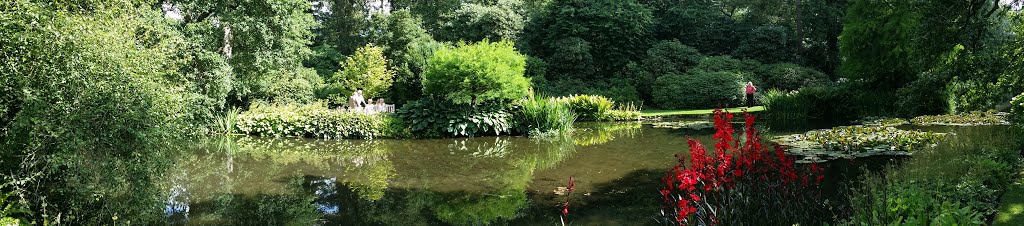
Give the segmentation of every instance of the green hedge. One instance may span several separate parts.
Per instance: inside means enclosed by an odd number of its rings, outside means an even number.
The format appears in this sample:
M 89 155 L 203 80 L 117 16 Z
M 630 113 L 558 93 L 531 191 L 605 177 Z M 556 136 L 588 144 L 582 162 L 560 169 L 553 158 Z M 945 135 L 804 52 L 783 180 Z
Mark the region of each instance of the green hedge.
M 368 114 L 327 109 L 324 104 L 314 104 L 302 106 L 276 105 L 257 105 L 252 106 L 249 111 L 241 113 L 238 117 L 236 127 L 238 132 L 246 134 L 273 137 L 307 137 L 327 139 L 336 139 L 349 138 L 368 139 L 390 137 L 402 137 L 403 132 L 397 119 L 388 114 Z
M 735 106 L 739 104 L 742 99 L 741 86 L 740 81 L 741 77 L 739 74 L 731 72 L 708 72 L 697 70 L 684 75 L 671 74 L 658 78 L 654 86 L 653 95 L 654 101 L 657 106 L 667 109 L 696 109 L 713 108 L 726 105 Z

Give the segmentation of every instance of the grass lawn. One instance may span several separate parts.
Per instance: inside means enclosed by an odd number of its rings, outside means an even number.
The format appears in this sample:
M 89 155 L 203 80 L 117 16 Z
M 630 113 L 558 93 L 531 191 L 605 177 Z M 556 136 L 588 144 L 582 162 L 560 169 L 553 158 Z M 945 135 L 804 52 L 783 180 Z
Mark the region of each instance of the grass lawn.
M 1024 178 L 1019 178 L 1016 182 L 1011 185 L 1002 198 L 996 216 L 992 225 L 1024 225 L 1024 183 Z
M 698 109 L 694 110 L 641 110 L 641 116 L 644 117 L 669 116 L 676 115 L 696 115 L 711 114 L 714 109 Z M 747 110 L 750 112 L 756 112 L 765 110 L 763 106 L 755 106 Z M 732 108 L 726 109 L 730 112 L 735 113 L 741 113 L 743 108 L 742 106 L 737 108 Z

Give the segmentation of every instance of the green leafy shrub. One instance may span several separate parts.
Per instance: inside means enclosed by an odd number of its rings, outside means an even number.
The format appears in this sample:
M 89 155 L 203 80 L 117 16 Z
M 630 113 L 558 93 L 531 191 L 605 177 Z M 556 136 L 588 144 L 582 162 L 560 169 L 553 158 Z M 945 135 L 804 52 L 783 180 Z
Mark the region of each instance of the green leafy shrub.
M 700 60 L 693 70 L 701 70 L 711 72 L 715 72 L 724 71 L 738 73 L 751 73 L 762 67 L 762 64 L 753 60 L 746 60 L 736 59 L 728 55 L 722 55 L 718 56 L 708 56 Z
M 774 64 L 765 65 L 758 69 L 758 73 L 764 80 L 769 87 L 787 91 L 796 90 L 803 87 L 819 86 L 826 84 L 829 80 L 827 75 L 816 70 L 799 66 L 800 65 L 786 63 Z
M 493 5 L 489 5 L 470 3 L 461 4 L 461 7 L 453 12 L 450 20 L 443 25 L 439 35 L 442 40 L 451 41 L 478 41 L 487 39 L 494 40 L 515 40 L 517 36 L 521 31 L 524 26 L 525 17 L 515 10 L 523 2 L 505 0 Z
M 534 135 L 553 131 L 558 132 L 569 132 L 572 128 L 572 124 L 577 118 L 577 113 L 575 113 L 570 104 L 561 99 L 536 97 L 532 99 L 528 99 L 522 102 L 520 110 L 515 116 L 516 125 L 514 130 L 520 133 Z
M 288 69 L 282 69 L 268 72 L 269 76 L 264 77 L 260 83 L 267 84 L 261 87 L 262 92 L 258 95 L 252 95 L 259 100 L 265 100 L 273 103 L 284 104 L 304 104 L 309 103 L 314 100 L 316 88 L 321 86 L 322 80 L 316 73 L 314 69 L 304 68 L 300 68 L 295 71 L 291 71 Z
M 610 121 L 635 121 L 641 119 L 641 114 L 639 110 L 621 110 L 616 109 L 608 111 L 606 118 Z
M 866 172 L 861 186 L 855 188 L 848 196 L 851 201 L 851 214 L 850 223 L 861 225 L 921 224 L 952 225 L 948 220 L 956 220 L 963 225 L 983 225 L 983 217 L 995 213 L 1001 193 L 1010 186 L 1021 164 L 1019 153 L 1021 133 L 1016 129 L 1005 127 L 998 128 L 986 127 L 957 127 L 956 135 L 951 136 L 937 146 L 920 151 L 902 164 L 888 167 L 881 173 Z
M 741 99 L 740 84 L 740 77 L 738 74 L 729 72 L 707 72 L 698 70 L 684 75 L 672 74 L 660 77 L 655 84 L 653 96 L 655 102 L 659 107 L 667 109 L 696 109 L 711 108 L 728 105 L 733 106 L 737 105 Z
M 564 103 L 578 116 L 577 119 L 581 121 L 596 121 L 607 120 L 606 116 L 615 104 L 614 101 L 602 96 L 594 95 L 569 95 L 571 96 L 557 98 L 557 100 Z
M 1024 126 L 1024 93 L 1022 93 L 1015 97 L 1011 102 L 1011 108 L 1009 117 L 1011 121 L 1019 125 Z
M 647 50 L 645 58 L 638 64 L 631 64 L 626 66 L 629 71 L 629 76 L 618 76 L 633 78 L 635 81 L 637 89 L 644 99 L 650 99 L 652 91 L 652 87 L 658 77 L 667 74 L 681 74 L 696 66 L 699 61 L 705 58 L 698 50 L 692 47 L 681 44 L 678 40 L 673 40 L 669 41 L 662 41 L 657 43 Z
M 949 76 L 947 75 L 933 73 L 932 71 L 928 71 L 921 74 L 918 79 L 897 90 L 897 95 L 896 106 L 898 106 L 898 115 L 904 117 L 911 117 L 924 114 L 942 114 L 947 112 L 956 110 L 956 106 L 955 101 L 951 101 L 948 94 L 953 93 L 957 86 L 951 84 L 947 86 Z
M 782 62 L 794 57 L 787 43 L 789 41 L 787 33 L 787 28 L 781 26 L 771 25 L 760 26 L 751 30 L 744 40 L 742 40 L 732 54 L 742 58 L 756 60 L 765 63 L 771 63 Z
M 365 97 L 380 97 L 389 90 L 392 85 L 396 72 L 390 68 L 382 48 L 370 44 L 358 49 L 353 55 L 346 58 L 341 64 L 341 70 L 335 72 L 328 82 L 329 89 L 339 91 L 327 97 L 334 105 L 345 105 L 349 96 L 358 88 L 363 88 Z
M 324 103 L 313 104 L 297 106 L 293 105 L 272 105 L 254 104 L 249 111 L 241 113 L 238 117 L 236 126 L 238 131 L 245 134 L 274 137 L 283 137 L 287 136 L 300 137 L 309 137 L 327 139 L 357 138 L 370 139 L 384 137 L 395 137 L 397 131 L 393 129 L 395 123 L 389 114 L 370 114 L 355 112 L 350 112 L 328 109 Z
M 468 104 L 475 105 L 488 102 L 509 102 L 525 98 L 530 87 L 530 82 L 524 75 L 526 57 L 515 50 L 511 41 L 491 42 L 485 40 L 474 44 L 461 44 L 457 47 L 441 49 L 435 52 L 429 61 L 423 75 L 423 91 L 425 95 L 450 101 L 459 104 Z
M 787 92 L 776 89 L 770 89 L 763 93 L 760 99 L 766 111 L 766 116 L 774 120 L 780 121 L 785 120 L 806 119 L 810 117 L 812 106 L 811 101 L 807 95 L 800 95 L 797 91 Z
M 467 104 L 458 104 L 450 101 L 436 100 L 430 98 L 406 103 L 396 114 L 414 136 L 421 137 L 462 136 L 496 135 L 509 134 L 512 130 L 512 114 L 518 109 L 510 108 L 507 104 L 495 103 L 487 103 L 476 106 Z

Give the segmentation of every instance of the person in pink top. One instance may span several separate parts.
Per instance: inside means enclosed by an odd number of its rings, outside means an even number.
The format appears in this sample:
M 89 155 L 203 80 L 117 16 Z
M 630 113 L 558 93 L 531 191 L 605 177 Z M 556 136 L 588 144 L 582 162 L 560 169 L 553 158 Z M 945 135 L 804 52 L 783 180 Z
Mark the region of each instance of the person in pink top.
M 753 100 L 754 96 L 754 92 L 755 93 L 757 89 L 752 83 L 748 81 L 745 87 L 746 99 L 746 104 L 748 108 L 753 106 L 754 102 Z

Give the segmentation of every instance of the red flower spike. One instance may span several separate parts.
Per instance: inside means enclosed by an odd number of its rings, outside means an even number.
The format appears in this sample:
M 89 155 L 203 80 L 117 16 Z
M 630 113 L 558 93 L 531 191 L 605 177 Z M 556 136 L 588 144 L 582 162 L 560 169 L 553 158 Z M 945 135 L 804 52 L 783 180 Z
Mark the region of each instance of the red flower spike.
M 784 150 L 776 145 L 773 150 L 763 146 L 754 124 L 756 117 L 744 112 L 743 142 L 736 137 L 732 122 L 734 115 L 721 109 L 715 109 L 713 117 L 715 128 L 713 153 L 709 154 L 707 149 L 698 140 L 688 139 L 690 158 L 685 160 L 685 155 L 675 154 L 678 164 L 671 169 L 662 180 L 666 187 L 660 190 L 666 203 L 665 209 L 675 208 L 677 223 L 683 225 L 694 222 L 705 222 L 716 224 L 723 222 L 713 213 L 722 212 L 717 208 L 727 208 L 718 203 L 709 203 L 720 199 L 714 197 L 728 193 L 738 184 L 746 184 L 750 183 L 770 186 L 769 191 L 786 193 L 793 186 L 800 186 L 811 182 L 820 183 L 823 176 L 818 173 L 824 170 L 815 164 L 811 164 L 809 171 L 795 169 L 795 160 L 785 155 Z M 690 219 L 699 210 L 703 214 L 696 216 L 703 219 L 698 221 Z

